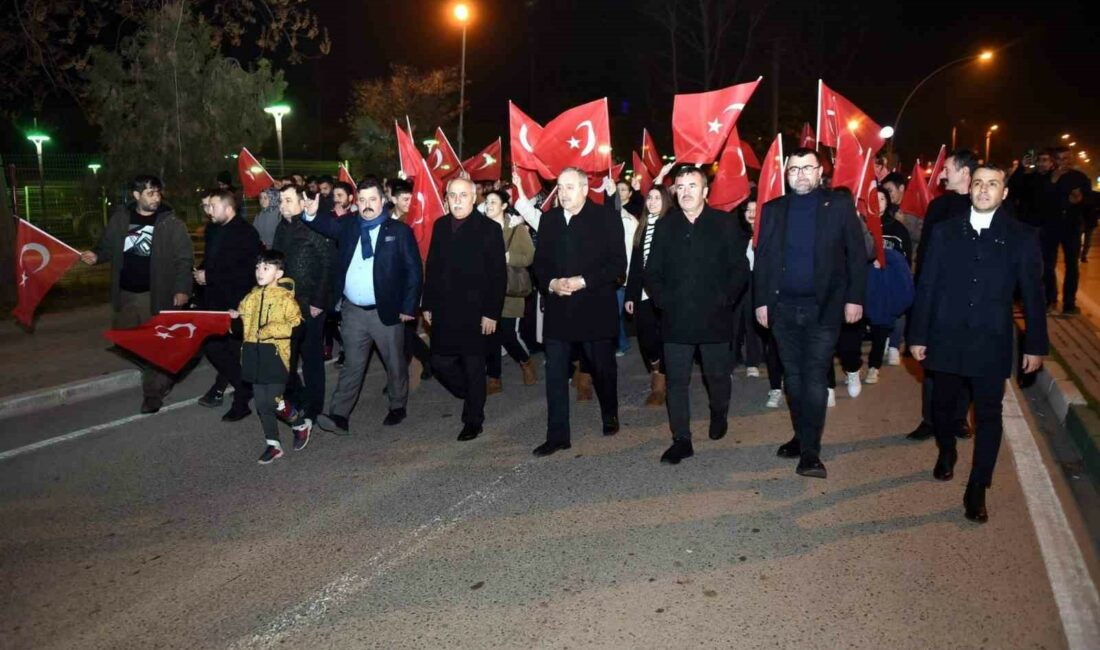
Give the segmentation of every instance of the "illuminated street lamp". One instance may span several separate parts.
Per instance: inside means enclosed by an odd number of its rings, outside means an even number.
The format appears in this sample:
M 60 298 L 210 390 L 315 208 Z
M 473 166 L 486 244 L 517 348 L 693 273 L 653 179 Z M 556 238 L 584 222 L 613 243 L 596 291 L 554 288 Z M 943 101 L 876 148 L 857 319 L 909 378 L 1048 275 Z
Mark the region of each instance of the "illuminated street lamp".
M 1070 139 L 1071 135 L 1072 134 L 1066 133 L 1061 136 L 1061 139 L 1066 140 Z
M 988 162 L 989 161 L 990 153 L 991 139 L 993 132 L 998 130 L 999 128 L 998 124 L 993 124 L 987 129 L 985 143 L 985 161 Z
M 39 172 L 40 198 L 40 210 L 44 215 L 45 209 L 44 169 L 43 158 L 43 144 L 51 140 L 50 136 L 39 131 L 31 131 L 26 134 L 26 138 L 34 144 L 36 149 L 38 168 Z
M 458 148 L 457 155 L 461 159 L 463 154 L 464 132 L 464 102 L 465 80 L 466 54 L 466 42 L 467 26 L 471 17 L 470 7 L 464 3 L 457 3 L 453 9 L 453 15 L 462 28 L 461 64 L 460 67 L 460 106 L 458 132 Z
M 99 169 L 103 166 L 99 163 L 91 163 L 86 166 L 93 172 L 93 175 L 97 175 Z
M 280 165 L 280 173 L 285 174 L 284 158 L 283 151 L 282 118 L 291 112 L 291 108 L 285 104 L 276 104 L 264 108 L 265 112 L 273 116 L 275 123 L 277 138 L 278 150 Z
M 994 52 L 991 50 L 984 50 L 976 55 L 972 54 L 958 58 L 942 65 L 923 78 L 909 93 L 903 102 L 893 123 L 895 131 L 898 127 L 903 113 L 908 104 L 917 91 L 928 81 L 940 73 L 958 64 L 972 61 L 976 61 L 983 64 L 991 62 L 994 58 Z M 893 142 L 891 142 L 890 146 L 892 154 Z

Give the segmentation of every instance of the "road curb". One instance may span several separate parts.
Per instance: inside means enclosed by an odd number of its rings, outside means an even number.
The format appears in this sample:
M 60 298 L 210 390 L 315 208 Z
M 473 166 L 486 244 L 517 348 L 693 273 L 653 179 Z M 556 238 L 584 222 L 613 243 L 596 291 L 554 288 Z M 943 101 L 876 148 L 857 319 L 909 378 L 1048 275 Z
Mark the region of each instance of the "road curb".
M 1080 390 L 1073 382 L 1064 368 L 1057 362 L 1048 357 L 1044 362 L 1043 366 L 1036 374 L 1035 384 L 1046 396 L 1060 423 L 1065 423 L 1071 406 L 1087 406 L 1087 401 Z
M 1073 405 L 1069 408 L 1065 423 L 1067 431 L 1080 452 L 1085 471 L 1090 477 L 1093 483 L 1100 489 L 1100 415 L 1086 405 Z
M 136 370 L 123 370 L 91 379 L 81 380 L 43 389 L 23 393 L 0 399 L 0 419 L 28 414 L 45 409 L 86 400 L 117 391 L 141 385 L 141 373 Z

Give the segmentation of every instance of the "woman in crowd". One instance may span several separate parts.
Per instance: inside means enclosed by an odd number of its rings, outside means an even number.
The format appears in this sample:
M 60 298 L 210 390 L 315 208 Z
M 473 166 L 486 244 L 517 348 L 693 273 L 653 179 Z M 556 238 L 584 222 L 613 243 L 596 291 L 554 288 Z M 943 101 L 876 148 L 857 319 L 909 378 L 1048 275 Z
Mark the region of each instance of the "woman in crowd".
M 871 345 L 867 374 L 863 381 L 867 384 L 877 384 L 885 353 L 887 342 L 895 328 L 895 324 L 909 307 L 913 298 L 913 284 L 909 266 L 910 234 L 907 228 L 895 218 L 899 206 L 892 204 L 886 191 L 879 189 L 877 195 L 881 214 L 883 244 L 886 266 L 882 267 L 876 259 L 873 263 L 873 268 L 868 275 L 866 291 L 865 316 L 870 325 Z
M 634 236 L 634 249 L 629 267 L 624 306 L 626 312 L 635 318 L 639 348 L 646 370 L 651 374 L 651 392 L 644 402 L 648 406 L 664 406 L 666 391 L 666 379 L 663 372 L 662 343 L 659 328 L 660 317 L 643 288 L 645 263 L 648 259 L 656 224 L 672 208 L 672 199 L 667 189 L 658 182 L 646 193 L 645 204 L 646 217 Z
M 746 375 L 751 378 L 760 376 L 759 367 L 764 355 L 764 343 L 756 321 L 754 310 L 752 306 L 752 289 L 751 285 L 735 306 L 735 330 L 733 342 L 736 360 L 739 354 L 746 367 Z M 754 253 L 751 240 L 753 226 L 757 211 L 757 204 L 755 196 L 751 196 L 735 210 L 734 214 L 749 240 L 746 255 L 751 270 L 754 263 Z

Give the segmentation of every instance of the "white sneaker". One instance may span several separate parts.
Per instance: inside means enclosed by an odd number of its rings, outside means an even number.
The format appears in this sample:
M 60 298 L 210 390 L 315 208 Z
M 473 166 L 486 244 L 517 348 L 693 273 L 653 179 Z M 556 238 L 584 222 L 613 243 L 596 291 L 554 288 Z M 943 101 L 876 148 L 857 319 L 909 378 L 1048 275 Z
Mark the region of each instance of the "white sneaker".
M 899 366 L 901 363 L 901 358 L 899 349 L 896 347 L 889 347 L 887 355 L 887 364 L 891 366 Z
M 768 398 L 766 402 L 766 408 L 778 408 L 779 406 L 782 395 L 782 389 L 773 389 L 768 391 Z
M 754 366 L 750 366 L 746 368 L 746 376 L 750 378 L 759 378 L 761 375 L 758 367 Z
M 827 407 L 835 407 L 836 405 L 835 389 L 831 388 L 828 388 Z
M 862 387 L 858 371 L 847 373 L 846 386 L 847 384 L 847 392 L 851 398 L 855 398 L 860 395 Z
M 874 384 L 878 383 L 879 379 L 879 369 L 875 368 L 869 368 L 863 382 L 867 384 Z

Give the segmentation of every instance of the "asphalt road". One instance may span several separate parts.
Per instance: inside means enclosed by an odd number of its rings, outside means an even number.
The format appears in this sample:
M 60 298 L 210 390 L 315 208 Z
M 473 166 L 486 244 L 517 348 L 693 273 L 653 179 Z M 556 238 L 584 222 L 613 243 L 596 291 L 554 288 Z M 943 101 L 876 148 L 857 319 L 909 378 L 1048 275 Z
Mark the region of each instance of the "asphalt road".
M 179 405 L 158 414 L 82 433 L 135 412 L 141 398 L 133 392 L 0 423 L 0 648 L 294 647 L 299 648 L 683 648 L 1082 648 L 1097 638 L 1091 543 L 1073 544 L 1079 514 L 1057 479 L 1044 478 L 1045 451 L 1027 456 L 1027 418 L 1014 417 L 1018 432 L 1002 449 L 985 526 L 964 520 L 960 502 L 972 443 L 962 441 L 958 477 L 948 485 L 931 479 L 934 445 L 903 440 L 919 418 L 919 385 L 905 368 L 885 368 L 881 383 L 830 410 L 822 455 L 830 476 L 825 481 L 795 476 L 794 462 L 775 457 L 775 447 L 791 436 L 787 410 L 765 410 L 767 380 L 736 376 L 730 434 L 719 442 L 706 439 L 705 395 L 697 374 L 694 383 L 696 456 L 673 468 L 657 462 L 669 441 L 664 410 L 642 407 L 647 381 L 634 352 L 620 363 L 621 434 L 603 438 L 594 402 L 573 409 L 574 448 L 542 460 L 529 454 L 546 430 L 543 385 L 523 388 L 515 364 L 505 361 L 505 393 L 490 398 L 485 434 L 473 442 L 457 443 L 461 405 L 432 380 L 412 392 L 409 419 L 396 428 L 382 428 L 381 368 L 371 368 L 348 439 L 317 431 L 308 448 L 263 467 L 254 462 L 263 448 L 257 420 L 225 425 L 214 412 L 182 400 L 200 395 L 210 377 L 202 368 L 173 393 Z M 72 439 L 24 453 L 25 445 L 75 432 Z

